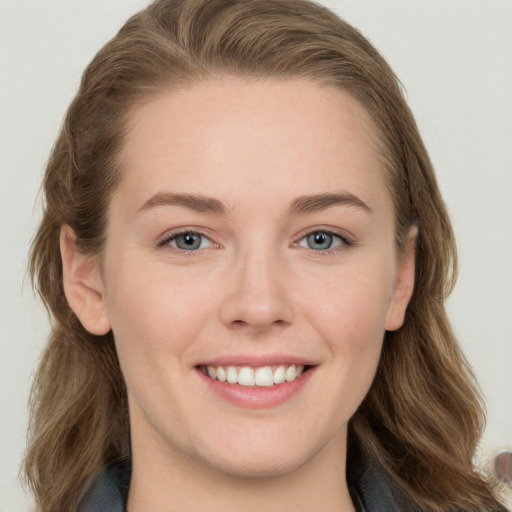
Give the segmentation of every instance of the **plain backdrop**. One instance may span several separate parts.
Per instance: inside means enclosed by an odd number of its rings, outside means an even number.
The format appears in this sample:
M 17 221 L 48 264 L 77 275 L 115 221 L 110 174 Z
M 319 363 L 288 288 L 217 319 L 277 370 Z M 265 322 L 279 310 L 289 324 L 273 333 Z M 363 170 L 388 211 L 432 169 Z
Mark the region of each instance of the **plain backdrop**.
M 488 402 L 488 424 L 478 457 L 486 462 L 500 449 L 512 449 L 512 201 L 512 24 L 512 0 L 327 0 L 323 2 L 360 29 L 387 58 L 402 82 L 438 174 L 440 185 L 451 214 L 459 245 L 461 268 L 459 283 L 449 302 L 449 313 L 469 361 L 473 366 Z M 105 41 L 114 35 L 128 16 L 146 5 L 147 0 L 0 0 L 0 220 L 1 240 L 0 263 L 0 338 L 1 342 L 0 377 L 1 418 L 0 429 L 0 512 L 31 510 L 31 500 L 16 480 L 26 440 L 26 405 L 31 379 L 49 329 L 44 309 L 32 294 L 26 275 L 27 251 L 39 218 L 36 197 L 45 163 L 67 106 L 78 85 L 82 70 Z

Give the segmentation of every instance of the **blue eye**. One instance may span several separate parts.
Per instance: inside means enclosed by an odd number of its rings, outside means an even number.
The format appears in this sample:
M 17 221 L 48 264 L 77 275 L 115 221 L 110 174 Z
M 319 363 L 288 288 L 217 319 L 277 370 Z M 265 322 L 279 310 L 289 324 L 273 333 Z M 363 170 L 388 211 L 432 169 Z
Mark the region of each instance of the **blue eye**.
M 199 249 L 203 249 L 212 245 L 212 242 L 208 238 L 201 234 L 189 231 L 189 232 L 178 233 L 173 235 L 167 239 L 164 243 L 169 244 L 173 247 L 179 250 L 190 251 L 194 251 Z
M 333 241 L 333 237 L 331 234 L 322 232 L 314 232 L 306 237 L 307 241 L 308 247 L 315 250 L 326 250 L 331 248 Z
M 326 251 L 335 249 L 344 244 L 347 245 L 351 245 L 345 239 L 338 235 L 325 231 L 315 231 L 310 233 L 301 239 L 298 244 L 299 246 L 317 251 Z

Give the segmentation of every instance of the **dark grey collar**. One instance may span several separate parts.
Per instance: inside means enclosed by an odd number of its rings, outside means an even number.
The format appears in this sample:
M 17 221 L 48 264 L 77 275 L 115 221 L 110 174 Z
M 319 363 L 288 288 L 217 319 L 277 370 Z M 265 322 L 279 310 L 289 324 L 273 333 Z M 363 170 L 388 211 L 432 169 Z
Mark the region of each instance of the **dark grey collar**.
M 105 466 L 101 472 L 93 479 L 78 508 L 78 512 L 126 512 L 126 503 L 131 475 L 131 464 L 129 460 L 123 460 L 123 461 Z
M 421 508 L 412 499 L 393 479 L 381 466 L 371 462 L 367 463 L 351 464 L 347 475 L 347 479 L 349 486 L 355 488 L 357 494 L 360 498 L 365 512 L 421 512 Z

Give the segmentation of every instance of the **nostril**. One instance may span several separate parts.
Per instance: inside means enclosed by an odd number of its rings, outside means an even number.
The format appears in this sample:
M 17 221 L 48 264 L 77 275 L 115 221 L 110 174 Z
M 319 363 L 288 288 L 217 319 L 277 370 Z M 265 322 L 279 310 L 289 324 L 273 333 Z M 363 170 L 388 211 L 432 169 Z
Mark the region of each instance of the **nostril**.
M 268 320 L 264 318 L 252 318 L 247 320 L 240 319 L 232 320 L 230 323 L 231 328 L 237 329 L 250 328 L 257 331 L 262 330 L 266 330 L 270 328 L 276 328 L 288 326 L 290 322 L 281 319 L 273 320 Z

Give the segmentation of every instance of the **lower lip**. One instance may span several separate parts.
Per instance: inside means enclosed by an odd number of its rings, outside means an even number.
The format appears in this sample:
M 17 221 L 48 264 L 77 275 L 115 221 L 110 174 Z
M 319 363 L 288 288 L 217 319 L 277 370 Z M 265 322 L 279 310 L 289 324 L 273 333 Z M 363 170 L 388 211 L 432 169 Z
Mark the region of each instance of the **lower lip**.
M 223 399 L 236 406 L 248 409 L 266 409 L 278 406 L 286 402 L 299 393 L 302 389 L 309 381 L 315 369 L 311 368 L 299 377 L 291 382 L 287 382 L 268 387 L 258 386 L 251 387 L 228 383 L 215 380 L 205 375 L 201 370 L 197 369 L 198 374 L 211 390 Z

